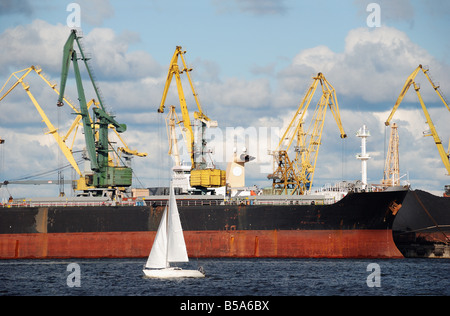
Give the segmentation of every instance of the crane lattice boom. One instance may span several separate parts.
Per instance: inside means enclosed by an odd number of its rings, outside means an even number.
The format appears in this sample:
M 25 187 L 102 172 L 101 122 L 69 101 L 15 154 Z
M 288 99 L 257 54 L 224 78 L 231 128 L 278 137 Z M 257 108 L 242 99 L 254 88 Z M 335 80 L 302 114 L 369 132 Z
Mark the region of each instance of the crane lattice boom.
M 450 112 L 450 107 L 446 99 L 441 90 L 439 85 L 435 84 L 431 78 L 428 68 L 421 65 L 419 65 L 411 74 L 407 79 L 393 108 L 388 118 L 385 123 L 386 126 L 388 126 L 395 113 L 407 92 L 412 84 L 417 95 L 423 111 L 426 118 L 426 122 L 430 128 L 430 133 L 423 136 L 432 136 L 437 148 L 442 161 L 447 171 L 448 175 L 450 175 L 450 163 L 449 159 L 450 145 L 450 141 L 448 152 L 445 152 L 442 142 L 439 136 L 433 123 L 430 115 L 425 105 L 422 97 L 420 93 L 420 86 L 414 81 L 417 75 L 422 69 L 422 71 L 445 106 Z
M 273 190 L 275 194 L 306 194 L 311 188 L 320 145 L 326 112 L 329 107 L 339 128 L 341 138 L 346 138 L 347 136 L 344 131 L 341 120 L 335 90 L 322 73 L 318 73 L 318 75 L 314 77 L 312 82 L 300 104 L 294 116 L 285 131 L 276 150 L 272 152 L 274 167 L 274 172 L 267 177 L 273 180 Z M 304 121 L 306 113 L 317 88 L 320 82 L 322 93 L 319 101 L 316 106 L 311 122 L 306 132 L 304 129 Z M 294 145 L 295 159 L 290 159 L 288 152 L 295 140 L 295 147 Z
M 205 129 L 211 127 L 217 127 L 217 121 L 213 121 L 205 115 L 199 101 L 198 95 L 195 90 L 189 72 L 193 70 L 188 67 L 183 55 L 187 52 L 182 50 L 182 46 L 177 46 L 174 54 L 171 60 L 162 98 L 158 110 L 159 114 L 164 112 L 166 98 L 173 77 L 175 77 L 180 105 L 183 120 L 178 122 L 185 132 L 185 139 L 190 156 L 191 164 L 191 169 L 190 186 L 200 188 L 219 187 L 225 185 L 226 178 L 224 170 L 216 169 L 215 166 L 210 167 L 207 163 L 208 158 L 207 155 L 209 153 L 206 147 L 206 141 L 204 137 Z M 200 134 L 200 139 L 195 139 L 193 127 L 187 106 L 185 95 L 183 89 L 180 75 L 184 73 L 187 77 L 197 106 L 198 111 L 194 113 L 194 117 L 195 123 L 199 123 Z M 169 140 L 170 147 L 169 154 L 179 152 L 172 147 L 174 144 Z M 183 68 L 181 70 L 177 60 L 181 59 Z M 172 118 L 176 110 L 171 107 Z

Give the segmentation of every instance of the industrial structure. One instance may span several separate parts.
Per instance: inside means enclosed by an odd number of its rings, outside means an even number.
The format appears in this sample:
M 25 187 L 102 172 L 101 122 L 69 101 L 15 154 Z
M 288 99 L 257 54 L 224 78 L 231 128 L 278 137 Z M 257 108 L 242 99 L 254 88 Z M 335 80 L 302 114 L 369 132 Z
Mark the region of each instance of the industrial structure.
M 129 156 L 133 155 L 143 157 L 147 155 L 130 149 L 119 134 L 126 130 L 126 124 L 120 124 L 109 114 L 105 110 L 100 92 L 96 84 L 90 67 L 81 44 L 81 39 L 76 30 L 72 30 L 64 48 L 61 82 L 61 91 L 56 90 L 56 84 L 52 84 L 42 73 L 42 69 L 34 66 L 12 73 L 0 91 L 3 91 L 12 78 L 17 79 L 6 92 L 0 96 L 0 101 L 6 97 L 14 88 L 21 84 L 23 88 L 39 113 L 48 129 L 47 133 L 53 136 L 62 152 L 79 177 L 74 186 L 74 190 L 96 195 L 103 195 L 105 190 L 122 191 L 131 186 L 132 180 L 132 169 L 124 164 L 123 159 L 119 156 L 119 152 Z M 66 134 L 62 135 L 52 123 L 30 90 L 30 85 L 23 80 L 32 72 L 36 73 L 58 96 L 57 106 L 63 106 L 63 101 L 70 106 L 77 116 Z M 86 144 L 87 158 L 90 162 L 90 171 L 82 171 L 73 155 L 73 147 L 78 128 L 82 124 Z M 73 62 L 78 93 L 79 109 L 64 96 L 70 62 Z M 98 100 L 92 99 L 88 102 L 85 96 L 80 70 L 78 64 L 79 58 L 83 61 L 87 70 Z M 109 129 L 113 130 L 125 146 L 114 149 L 109 141 L 108 134 Z M 81 57 L 78 56 L 73 43 L 77 43 Z M 93 119 L 89 113 L 89 108 L 93 109 Z M 72 137 L 71 146 L 66 144 Z
M 396 123 L 391 124 L 391 130 L 387 154 L 385 163 L 384 176 L 381 184 L 385 186 L 396 186 L 400 185 L 400 178 L 399 155 L 399 144 L 398 127 Z
M 273 173 L 267 176 L 273 180 L 272 188 L 273 194 L 305 194 L 311 190 L 324 124 L 327 107 L 331 110 L 339 129 L 341 138 L 347 137 L 342 125 L 340 116 L 338 103 L 335 90 L 322 73 L 318 73 L 313 80 L 290 123 L 286 129 L 276 149 L 271 153 L 273 156 Z M 319 83 L 323 92 L 317 104 L 309 126 L 307 130 L 304 129 L 304 122 L 307 111 Z M 292 147 L 296 157 L 290 156 L 289 151 Z
M 177 46 L 171 60 L 162 98 L 158 110 L 159 113 L 164 113 L 165 103 L 172 79 L 175 77 L 182 116 L 181 122 L 175 115 L 175 108 L 171 106 L 170 118 L 171 122 L 169 134 L 174 136 L 173 132 L 176 124 L 181 126 L 184 133 L 184 138 L 186 142 L 191 161 L 190 186 L 205 191 L 209 188 L 226 186 L 226 174 L 224 170 L 217 169 L 214 163 L 208 157 L 210 153 L 206 146 L 205 134 L 206 128 L 212 128 L 217 127 L 217 121 L 212 120 L 206 116 L 201 107 L 200 102 L 189 73 L 193 68 L 188 68 L 183 55 L 187 52 L 182 50 L 182 46 Z M 188 80 L 197 106 L 198 112 L 194 112 L 194 121 L 192 124 L 187 105 L 180 74 L 186 74 Z M 178 149 L 175 149 L 176 143 L 169 139 L 170 147 L 169 153 L 178 156 Z M 182 62 L 182 67 L 181 71 L 178 62 L 179 57 Z M 179 163 L 179 159 L 175 158 L 176 163 Z
M 191 187 L 203 193 L 228 184 L 229 191 L 239 191 L 245 183 L 245 164 L 253 159 L 244 149 L 240 156 L 234 151 L 233 161 L 227 166 L 228 182 L 225 171 L 219 169 L 209 160 L 211 152 L 206 148 L 205 130 L 218 125 L 203 113 L 184 58 L 185 53 L 178 45 L 172 58 L 161 102 L 158 111 L 162 113 L 172 78 L 175 76 L 182 115 L 180 120 L 172 105 L 166 119 L 169 138 L 169 154 L 174 157 L 178 178 L 174 177 L 174 186 L 181 185 L 189 174 L 189 190 L 178 190 L 177 201 L 187 249 L 192 257 L 235 258 L 398 258 L 405 256 L 397 248 L 393 238 L 394 222 L 400 213 L 411 190 L 397 187 L 384 190 L 363 189 L 358 182 L 342 181 L 334 186 L 311 192 L 327 107 L 331 109 L 342 139 L 346 137 L 342 126 L 335 90 L 320 72 L 313 80 L 273 155 L 274 161 L 272 192 L 278 194 L 296 194 L 292 196 L 273 195 L 263 189 L 248 195 L 217 194 L 196 195 L 192 193 Z M 148 255 L 149 245 L 155 237 L 169 197 L 160 191 L 143 195 L 117 199 L 119 195 L 131 186 L 132 169 L 119 158 L 116 164 L 111 156 L 120 152 L 130 155 L 145 156 L 126 147 L 115 149 L 109 138 L 110 129 L 118 134 L 125 132 L 126 126 L 120 123 L 107 111 L 82 45 L 80 33 L 72 29 L 64 48 L 60 93 L 53 84 L 47 83 L 59 96 L 57 105 L 62 112 L 63 101 L 68 104 L 76 115 L 69 134 L 64 135 L 48 120 L 23 79 L 33 71 L 40 75 L 42 70 L 34 67 L 12 74 L 17 80 L 7 94 L 21 83 L 69 162 L 73 156 L 73 151 L 66 136 L 83 127 L 89 170 L 80 171 L 77 187 L 87 194 L 70 197 L 22 197 L 5 201 L 0 214 L 0 259 L 52 258 L 142 258 Z M 422 195 L 417 201 L 426 206 L 440 235 L 448 240 L 448 198 L 437 200 Z M 397 226 L 408 247 L 412 245 L 409 233 L 414 233 L 414 244 L 431 225 L 405 208 L 414 225 Z M 74 68 L 79 104 L 79 108 L 70 103 L 64 96 L 71 62 Z M 181 74 L 186 74 L 198 109 L 191 121 L 181 81 Z M 97 99 L 87 102 L 78 62 L 83 61 Z M 190 167 L 181 163 L 176 131 L 177 126 L 181 128 L 190 156 Z M 370 157 L 366 151 L 367 130 L 364 126 L 358 134 L 362 141 L 360 158 L 363 166 L 363 184 L 367 185 L 366 163 Z M 313 115 L 307 116 L 307 109 L 320 82 L 322 93 Z M 435 248 L 433 253 L 438 257 L 447 252 Z M 411 78 L 402 92 L 401 98 L 412 83 Z M 78 162 L 74 159 L 72 166 L 76 170 Z M 307 128 L 304 122 L 306 118 L 311 121 Z M 437 235 L 431 230 L 432 239 Z M 438 87 L 432 83 L 438 93 Z
M 443 102 L 446 108 L 450 111 L 450 107 L 444 95 L 441 90 L 439 85 L 434 83 L 430 75 L 428 67 L 419 65 L 411 74 L 407 79 L 395 104 L 388 118 L 385 123 L 386 126 L 388 126 L 395 113 L 407 92 L 412 85 L 413 85 L 426 118 L 426 121 L 431 131 L 423 136 L 432 136 L 437 148 L 442 161 L 447 171 L 447 174 L 450 175 L 450 163 L 449 159 L 450 145 L 449 141 L 449 147 L 447 153 L 444 148 L 441 140 L 432 121 L 431 117 L 425 105 L 422 97 L 420 93 L 420 85 L 415 82 L 415 79 L 420 70 L 422 71 L 430 83 L 442 102 Z
M 359 129 L 359 130 L 356 135 L 361 138 L 361 153 L 357 155 L 357 159 L 361 161 L 361 174 L 362 188 L 365 190 L 368 184 L 367 179 L 367 162 L 371 157 L 367 154 L 366 149 L 366 147 L 367 137 L 371 137 L 369 131 L 364 124 L 363 127 Z

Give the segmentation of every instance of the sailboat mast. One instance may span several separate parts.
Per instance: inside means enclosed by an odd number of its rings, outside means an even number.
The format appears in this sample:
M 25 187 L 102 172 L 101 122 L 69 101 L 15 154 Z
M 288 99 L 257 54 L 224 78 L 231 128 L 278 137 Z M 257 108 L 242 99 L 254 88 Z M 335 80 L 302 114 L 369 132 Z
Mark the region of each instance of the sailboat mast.
M 168 200 L 168 207 L 166 204 L 166 207 L 167 211 L 165 212 L 166 218 L 166 257 L 166 268 L 170 267 L 169 260 L 168 261 L 169 249 L 169 236 L 170 238 L 169 229 L 169 222 L 170 204 L 170 197 Z M 170 189 L 172 189 L 172 186 L 170 186 Z

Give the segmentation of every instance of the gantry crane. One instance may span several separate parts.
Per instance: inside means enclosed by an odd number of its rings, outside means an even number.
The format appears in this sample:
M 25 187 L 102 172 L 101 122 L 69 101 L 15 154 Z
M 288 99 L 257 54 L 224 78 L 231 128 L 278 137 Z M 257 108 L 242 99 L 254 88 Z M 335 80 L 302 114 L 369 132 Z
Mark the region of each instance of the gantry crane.
M 272 186 L 274 194 L 305 194 L 311 190 L 318 153 L 321 142 L 322 132 L 327 108 L 330 108 L 340 131 L 341 138 L 347 138 L 340 119 L 339 108 L 334 87 L 326 80 L 322 73 L 318 73 L 313 80 L 290 123 L 286 129 L 275 151 L 271 152 L 273 156 L 274 172 L 267 177 L 273 180 Z M 319 83 L 322 89 L 322 95 L 316 107 L 309 126 L 307 132 L 304 131 L 304 121 L 305 115 Z M 294 147 L 295 155 L 294 159 L 290 158 L 288 152 L 295 139 L 296 143 Z
M 0 96 L 0 102 L 15 88 L 16 88 L 20 83 L 40 115 L 48 130 L 47 134 L 51 134 L 53 136 L 65 157 L 78 175 L 79 175 L 80 179 L 76 181 L 75 190 L 82 191 L 95 188 L 94 187 L 86 184 L 86 179 L 73 154 L 73 148 L 81 118 L 81 114 L 77 107 L 72 104 L 73 103 L 64 97 L 65 102 L 77 115 L 66 134 L 60 134 L 60 130 L 54 126 L 32 93 L 30 85 L 25 82 L 25 78 L 31 73 L 35 73 L 59 96 L 59 92 L 55 84 L 51 83 L 43 74 L 42 69 L 39 67 L 32 66 L 19 71 L 13 72 L 0 90 L 0 94 L 8 85 L 8 84 L 14 77 L 16 80 L 3 95 Z M 146 156 L 146 153 L 140 153 L 135 150 L 131 150 L 112 125 L 108 127 L 114 131 L 122 143 L 123 147 L 119 147 L 116 149 L 129 155 Z M 116 155 L 112 155 L 109 159 L 112 164 L 118 165 L 118 160 L 120 160 Z M 98 107 L 99 103 L 92 99 L 87 104 L 87 109 L 91 108 L 91 106 Z M 66 145 L 69 140 L 71 145 Z M 98 133 L 96 133 L 96 137 L 98 140 Z
M 429 74 L 429 68 L 419 65 L 411 74 L 407 79 L 393 108 L 388 118 L 385 123 L 387 127 L 390 123 L 390 122 L 408 90 L 413 85 L 426 118 L 426 122 L 430 128 L 430 133 L 423 136 L 432 136 L 434 141 L 436 145 L 440 156 L 442 160 L 447 171 L 448 175 L 450 175 L 450 164 L 449 159 L 450 145 L 450 141 L 449 144 L 448 152 L 445 152 L 442 142 L 431 119 L 430 115 L 425 105 L 419 90 L 420 90 L 420 86 L 415 82 L 415 78 L 421 69 L 424 74 L 441 100 L 450 112 L 450 108 L 449 105 L 440 89 L 440 86 L 435 84 L 431 78 Z
M 191 164 L 190 185 L 200 189 L 224 186 L 226 181 L 225 170 L 216 169 L 214 165 L 209 166 L 207 162 L 208 160 L 207 156 L 208 152 L 206 148 L 206 141 L 204 135 L 206 128 L 217 127 L 217 121 L 213 121 L 205 115 L 200 104 L 199 100 L 189 73 L 192 69 L 187 67 L 186 61 L 183 56 L 186 52 L 182 50 L 182 46 L 177 46 L 171 60 L 165 85 L 162 98 L 158 110 L 159 113 L 164 113 L 165 103 L 172 79 L 175 77 L 182 116 L 182 121 L 178 121 L 177 124 L 182 124 L 186 137 L 187 148 L 190 156 Z M 187 77 L 197 106 L 198 112 L 194 112 L 194 121 L 200 124 L 199 138 L 195 139 L 193 125 L 190 118 L 185 96 L 183 89 L 180 74 L 185 73 Z M 183 68 L 181 70 L 177 60 L 181 59 Z

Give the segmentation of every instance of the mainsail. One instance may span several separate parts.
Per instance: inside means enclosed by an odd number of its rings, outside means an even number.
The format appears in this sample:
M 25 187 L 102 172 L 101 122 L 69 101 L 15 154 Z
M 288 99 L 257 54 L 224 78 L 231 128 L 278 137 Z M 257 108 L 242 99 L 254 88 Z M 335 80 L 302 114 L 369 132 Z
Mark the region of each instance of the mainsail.
M 188 257 L 180 219 L 175 197 L 172 185 L 170 191 L 169 205 L 165 209 L 161 219 L 151 251 L 146 264 L 146 268 L 160 269 L 170 267 L 169 262 L 188 262 Z

